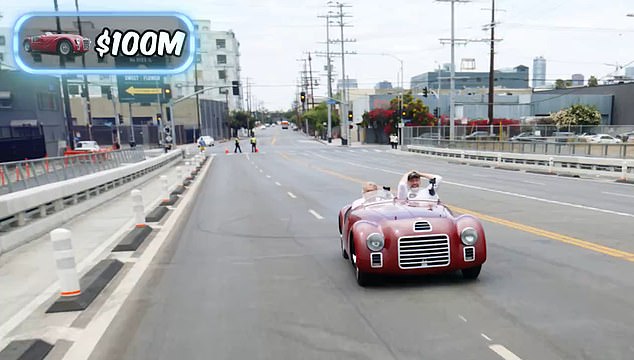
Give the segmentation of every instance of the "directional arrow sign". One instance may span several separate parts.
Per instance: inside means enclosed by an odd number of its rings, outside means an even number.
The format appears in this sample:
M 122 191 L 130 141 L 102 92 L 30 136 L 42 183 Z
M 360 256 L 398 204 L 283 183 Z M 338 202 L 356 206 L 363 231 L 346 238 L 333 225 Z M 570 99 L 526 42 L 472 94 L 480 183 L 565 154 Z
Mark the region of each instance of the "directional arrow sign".
M 132 86 L 128 88 L 127 87 L 126 92 L 129 94 L 134 95 L 132 96 L 139 95 L 158 95 L 162 93 L 162 88 L 136 88 Z
M 160 98 L 161 103 L 165 103 L 167 102 L 162 93 L 162 89 L 164 84 L 162 75 L 119 75 L 117 78 L 119 101 L 121 102 L 134 103 L 157 103 L 157 97 Z

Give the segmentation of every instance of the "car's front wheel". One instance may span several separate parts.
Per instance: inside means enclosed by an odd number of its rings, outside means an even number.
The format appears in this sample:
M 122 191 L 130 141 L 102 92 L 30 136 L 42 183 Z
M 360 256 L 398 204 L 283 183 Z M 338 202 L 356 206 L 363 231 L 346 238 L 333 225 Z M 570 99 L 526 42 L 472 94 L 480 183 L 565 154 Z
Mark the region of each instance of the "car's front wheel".
M 58 49 L 58 54 L 65 56 L 70 55 L 72 51 L 73 48 L 71 43 L 67 40 L 63 40 L 58 43 L 57 51 Z
M 30 53 L 32 50 L 31 44 L 29 40 L 25 40 L 23 43 L 23 47 L 25 51 L 25 52 Z
M 349 259 L 349 257 L 343 245 L 343 239 L 341 235 L 340 238 L 340 244 L 342 256 L 345 259 Z
M 474 280 L 478 277 L 482 267 L 483 266 L 479 265 L 474 267 L 463 269 L 461 270 L 463 277 L 468 280 Z

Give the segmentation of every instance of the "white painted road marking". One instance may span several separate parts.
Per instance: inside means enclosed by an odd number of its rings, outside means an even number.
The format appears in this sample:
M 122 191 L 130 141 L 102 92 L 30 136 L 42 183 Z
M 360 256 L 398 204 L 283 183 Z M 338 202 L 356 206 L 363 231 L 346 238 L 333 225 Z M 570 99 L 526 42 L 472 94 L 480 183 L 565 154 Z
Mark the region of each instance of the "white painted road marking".
M 467 322 L 467 320 L 464 316 L 460 315 L 457 316 L 462 320 L 462 321 Z
M 362 151 L 367 153 L 368 151 L 369 150 L 363 149 L 362 150 Z
M 480 335 L 488 341 L 492 341 L 492 339 L 485 334 L 484 333 L 480 333 L 482 334 Z
M 296 197 L 293 193 L 289 192 L 286 193 L 292 198 L 296 198 Z
M 277 186 L 281 186 L 281 185 L 279 182 L 275 182 L 275 183 Z
M 622 197 L 620 196 L 625 197 L 634 198 L 634 195 L 618 193 L 608 192 L 601 192 L 604 194 L 612 195 Z
M 263 170 L 261 169 L 258 170 L 260 171 L 258 172 L 263 173 Z
M 382 151 L 378 149 L 374 149 L 375 152 L 380 152 Z
M 491 192 L 511 196 L 543 202 L 553 204 L 600 212 L 610 214 L 634 218 L 634 214 L 593 207 L 577 204 L 553 200 L 541 198 L 533 196 L 499 190 L 478 186 L 459 183 L 443 180 L 442 184 L 447 184 L 462 187 Z M 351 162 L 347 162 L 331 158 L 331 160 L 343 162 L 355 166 L 384 172 L 393 174 L 402 175 L 402 173 L 375 167 L 367 166 Z
M 507 360 L 523 360 L 502 345 L 496 344 L 493 345 L 490 345 L 489 348 L 504 359 Z
M 267 178 L 271 178 L 271 176 L 270 175 L 266 175 Z
M 309 209 L 309 212 L 319 220 L 321 220 L 325 218 L 319 214 L 315 211 L 311 209 Z

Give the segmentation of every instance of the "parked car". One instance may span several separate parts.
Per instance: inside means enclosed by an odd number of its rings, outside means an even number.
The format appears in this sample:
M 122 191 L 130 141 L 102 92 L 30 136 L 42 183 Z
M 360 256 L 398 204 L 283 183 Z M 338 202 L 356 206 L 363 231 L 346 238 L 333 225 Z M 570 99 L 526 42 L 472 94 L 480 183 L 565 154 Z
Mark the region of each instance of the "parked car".
M 96 141 L 78 141 L 75 147 L 75 151 L 94 152 L 99 151 L 102 149 L 101 148 Z
M 634 140 L 634 131 L 628 131 L 630 132 L 626 132 L 616 135 L 616 138 L 620 139 L 623 142 L 630 142 Z
M 74 34 L 54 34 L 50 32 L 46 32 L 44 35 L 32 36 L 27 37 L 23 42 L 23 49 L 28 53 L 42 53 L 67 56 L 85 53 L 90 49 L 91 40 L 82 36 Z
M 497 136 L 486 131 L 476 131 L 468 135 L 463 138 L 465 140 L 478 140 L 483 141 L 490 140 L 488 141 L 496 140 Z
M 515 141 L 532 142 L 545 141 L 544 137 L 534 135 L 534 133 L 530 132 L 523 132 L 519 134 L 510 138 L 509 140 L 511 141 Z
M 353 209 L 351 204 L 344 207 L 339 212 L 340 245 L 343 258 L 350 260 L 355 271 L 356 280 L 360 286 L 367 286 L 375 275 L 422 275 L 454 272 L 460 270 L 464 278 L 469 279 L 477 278 L 487 257 L 487 250 L 484 230 L 480 220 L 471 215 L 456 216 L 438 200 L 397 200 L 389 190 L 379 190 L 365 195 L 365 201 Z
M 622 143 L 621 139 L 619 139 L 610 135 L 606 134 L 597 134 L 589 139 L 588 142 L 592 143 L 607 144 L 617 144 Z

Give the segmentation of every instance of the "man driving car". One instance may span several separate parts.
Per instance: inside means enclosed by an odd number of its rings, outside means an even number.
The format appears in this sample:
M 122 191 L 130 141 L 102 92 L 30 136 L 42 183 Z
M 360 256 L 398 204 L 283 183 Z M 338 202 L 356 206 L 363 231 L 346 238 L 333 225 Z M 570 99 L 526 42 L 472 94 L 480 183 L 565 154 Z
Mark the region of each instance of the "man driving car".
M 434 174 L 422 173 L 413 170 L 406 173 L 401 179 L 398 185 L 397 199 L 402 200 L 412 199 L 419 200 L 438 200 L 436 190 L 443 177 Z M 424 191 L 421 188 L 421 178 L 429 179 L 429 184 Z

